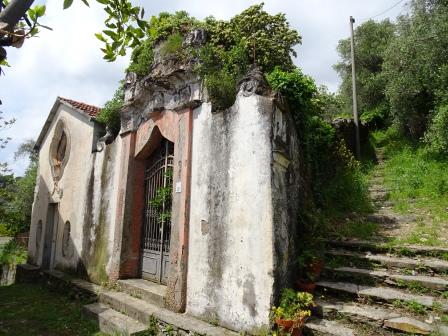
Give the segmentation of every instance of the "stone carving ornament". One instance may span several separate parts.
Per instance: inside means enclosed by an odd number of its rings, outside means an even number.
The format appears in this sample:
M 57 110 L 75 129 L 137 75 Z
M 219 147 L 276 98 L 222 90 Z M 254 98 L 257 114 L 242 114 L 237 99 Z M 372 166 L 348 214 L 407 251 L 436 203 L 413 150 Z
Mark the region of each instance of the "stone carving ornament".
M 183 44 L 184 47 L 199 47 L 205 43 L 207 39 L 207 35 L 205 30 L 203 29 L 196 29 L 192 31 L 185 37 Z
M 99 138 L 97 142 L 96 147 L 97 152 L 99 152 L 103 151 L 106 146 L 107 145 L 112 143 L 116 137 L 116 135 L 110 127 L 106 126 L 106 133 L 103 137 Z
M 242 93 L 246 97 L 254 94 L 261 95 L 265 95 L 269 94 L 269 86 L 260 67 L 253 65 L 250 70 L 240 81 L 238 86 L 239 90 L 238 91 Z

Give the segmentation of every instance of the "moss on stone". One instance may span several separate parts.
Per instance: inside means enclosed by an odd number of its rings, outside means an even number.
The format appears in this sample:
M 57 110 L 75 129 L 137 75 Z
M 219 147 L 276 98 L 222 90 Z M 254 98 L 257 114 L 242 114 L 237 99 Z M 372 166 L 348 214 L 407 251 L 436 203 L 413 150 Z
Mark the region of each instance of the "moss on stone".
M 95 229 L 95 241 L 93 245 L 93 253 L 91 257 L 88 267 L 88 272 L 90 280 L 94 282 L 99 284 L 108 280 L 108 275 L 106 271 L 106 265 L 108 260 L 107 245 L 107 240 L 105 234 L 106 225 L 105 221 L 104 210 L 102 206 L 100 213 L 99 220 L 98 224 Z
M 108 245 L 107 235 L 107 226 L 106 219 L 107 207 L 104 203 L 103 197 L 100 202 L 101 206 L 98 222 L 95 228 L 95 240 L 93 243 L 93 250 L 88 267 L 88 272 L 90 280 L 99 284 L 107 282 L 109 278 L 106 269 L 109 257 L 107 249 Z M 103 196 L 103 190 L 107 185 L 107 177 L 108 157 L 110 153 L 110 148 L 106 147 L 104 155 L 104 159 L 101 172 L 101 191 Z

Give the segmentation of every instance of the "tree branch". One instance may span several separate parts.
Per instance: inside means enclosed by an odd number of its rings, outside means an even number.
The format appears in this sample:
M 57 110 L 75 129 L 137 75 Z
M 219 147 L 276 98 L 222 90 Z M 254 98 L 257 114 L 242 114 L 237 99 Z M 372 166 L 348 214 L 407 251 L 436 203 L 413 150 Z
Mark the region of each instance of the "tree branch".
M 21 18 L 25 16 L 27 11 L 31 6 L 35 0 L 12 0 L 0 13 L 0 29 L 10 31 L 12 31 Z M 2 32 L 0 32 L 0 37 L 6 35 Z

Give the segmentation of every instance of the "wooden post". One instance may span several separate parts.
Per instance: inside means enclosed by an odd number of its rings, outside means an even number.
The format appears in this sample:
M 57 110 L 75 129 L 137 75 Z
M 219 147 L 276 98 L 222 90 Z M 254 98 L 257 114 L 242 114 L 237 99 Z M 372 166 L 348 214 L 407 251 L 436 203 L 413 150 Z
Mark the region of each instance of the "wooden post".
M 354 45 L 354 31 L 353 26 L 355 19 L 350 15 L 350 20 L 351 42 L 351 49 L 352 71 L 352 82 L 353 104 L 353 112 L 355 127 L 355 132 L 356 140 L 355 138 L 356 152 L 356 156 L 359 161 L 361 157 L 360 140 L 359 120 L 357 106 L 356 78 L 355 58 Z

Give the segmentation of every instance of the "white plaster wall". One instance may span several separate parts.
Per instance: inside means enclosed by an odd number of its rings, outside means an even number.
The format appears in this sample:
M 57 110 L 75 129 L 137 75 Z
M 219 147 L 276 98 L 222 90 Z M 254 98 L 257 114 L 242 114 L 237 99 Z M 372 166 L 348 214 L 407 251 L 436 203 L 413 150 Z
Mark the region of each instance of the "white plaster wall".
M 256 95 L 248 97 L 238 95 L 236 102 L 229 112 L 211 113 L 210 104 L 203 104 L 194 113 L 189 254 L 187 288 L 187 313 L 209 320 L 214 320 L 222 325 L 238 330 L 254 331 L 268 324 L 268 318 L 273 289 L 273 229 L 271 175 L 271 133 L 272 103 L 270 99 Z
M 42 241 L 40 245 L 42 250 L 44 239 L 48 204 L 52 202 L 59 203 L 59 211 L 60 217 L 57 229 L 57 233 L 58 239 L 64 224 L 67 220 L 71 222 L 71 235 L 75 245 L 75 251 L 79 250 L 79 243 L 81 231 L 82 215 L 82 206 L 85 194 L 80 192 L 80 186 L 87 178 L 90 171 L 93 128 L 91 122 L 86 122 L 86 118 L 79 116 L 79 113 L 64 105 L 60 105 L 53 119 L 53 121 L 41 145 L 39 156 L 38 183 L 35 199 L 33 206 L 32 223 L 30 238 L 30 253 L 35 256 L 35 227 L 38 220 L 42 220 L 43 226 Z M 70 149 L 70 156 L 62 176 L 57 185 L 62 192 L 62 196 L 56 191 L 51 172 L 50 161 L 50 147 L 57 122 L 61 117 L 65 119 L 71 144 Z M 42 260 L 42 253 L 38 252 L 37 264 L 41 264 Z M 56 247 L 56 258 L 59 259 L 58 247 Z M 77 261 L 72 260 L 73 264 Z
M 121 153 L 122 147 L 122 138 L 118 135 L 112 144 L 108 145 L 113 148 L 111 151 L 110 163 L 113 170 L 113 174 L 111 174 L 111 179 L 107 182 L 109 183 L 108 190 L 108 196 L 109 202 L 107 217 L 108 215 L 108 222 L 110 223 L 108 229 L 108 249 L 109 261 L 106 267 L 108 273 L 112 271 L 113 265 L 119 264 L 119 253 L 116 251 L 114 251 L 115 229 L 117 218 L 118 197 L 119 193 L 120 165 L 120 160 L 122 157 Z
M 93 123 L 89 117 L 85 116 L 65 105 L 61 104 L 43 141 L 39 153 L 39 164 L 35 200 L 33 206 L 32 220 L 30 233 L 29 250 L 30 255 L 34 257 L 34 262 L 40 265 L 42 261 L 42 252 L 44 243 L 48 204 L 53 202 L 59 204 L 59 220 L 56 233 L 55 261 L 54 265 L 59 268 L 75 270 L 80 258 L 86 251 L 82 251 L 85 244 L 84 229 L 86 208 L 89 198 L 89 181 L 94 170 L 92 220 L 93 224 L 89 238 L 95 241 L 94 226 L 98 221 L 100 209 L 102 205 L 105 214 L 108 256 L 111 255 L 115 214 L 116 202 L 115 191 L 118 179 L 118 169 L 115 169 L 121 142 L 117 140 L 101 153 L 92 153 L 93 129 Z M 51 144 L 57 122 L 60 118 L 64 118 L 70 139 L 70 155 L 62 176 L 58 183 L 59 191 L 55 189 L 49 160 Z M 74 250 L 73 258 L 67 258 L 62 255 L 62 240 L 65 221 L 71 221 L 71 237 Z M 36 251 L 36 225 L 40 219 L 43 224 L 40 251 Z M 103 166 L 107 162 L 107 179 L 102 178 Z

